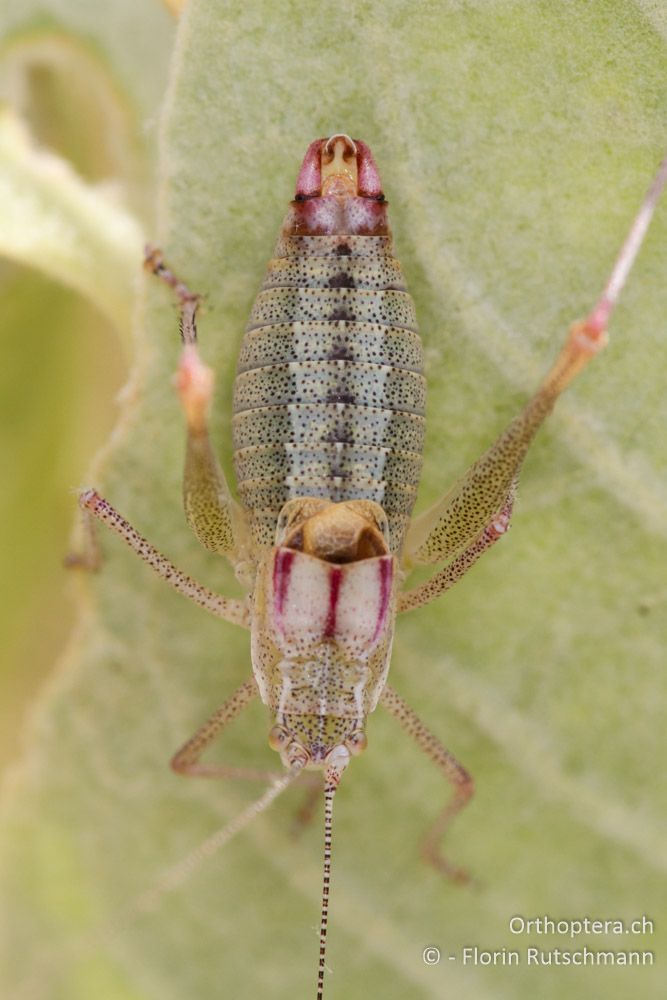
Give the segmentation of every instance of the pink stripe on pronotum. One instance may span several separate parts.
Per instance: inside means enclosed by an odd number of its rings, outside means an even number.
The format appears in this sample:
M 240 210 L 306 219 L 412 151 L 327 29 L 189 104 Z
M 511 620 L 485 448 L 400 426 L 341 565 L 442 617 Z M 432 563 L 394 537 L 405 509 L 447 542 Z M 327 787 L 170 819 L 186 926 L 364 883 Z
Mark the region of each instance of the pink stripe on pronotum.
M 393 562 L 389 559 L 381 559 L 378 563 L 378 568 L 380 587 L 380 602 L 378 610 L 376 626 L 373 637 L 373 642 L 377 641 L 385 627 L 391 594 L 393 578 Z
M 337 567 L 330 570 L 329 585 L 329 602 L 328 613 L 324 629 L 324 636 L 327 638 L 333 638 L 336 633 L 337 608 L 341 585 L 342 577 L 342 570 Z
M 283 614 L 285 603 L 289 588 L 291 568 L 296 554 L 292 551 L 281 549 L 276 554 L 273 576 L 273 586 L 275 618 L 277 623 L 282 623 Z

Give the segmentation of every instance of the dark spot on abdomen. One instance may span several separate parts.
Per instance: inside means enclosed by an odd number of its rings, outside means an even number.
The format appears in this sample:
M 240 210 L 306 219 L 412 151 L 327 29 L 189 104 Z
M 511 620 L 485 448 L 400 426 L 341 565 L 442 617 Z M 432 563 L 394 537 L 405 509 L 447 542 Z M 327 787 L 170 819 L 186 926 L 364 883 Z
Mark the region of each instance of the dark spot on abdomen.
M 331 288 L 356 288 L 356 283 L 353 277 L 349 274 L 343 271 L 331 277 L 328 282 L 328 286 Z
M 350 393 L 342 391 L 331 391 L 326 397 L 324 401 L 329 404 L 354 404 L 356 399 L 354 395 Z
M 326 361 L 354 361 L 354 355 L 349 346 L 339 340 L 337 340 L 332 343 L 330 351 L 326 354 Z

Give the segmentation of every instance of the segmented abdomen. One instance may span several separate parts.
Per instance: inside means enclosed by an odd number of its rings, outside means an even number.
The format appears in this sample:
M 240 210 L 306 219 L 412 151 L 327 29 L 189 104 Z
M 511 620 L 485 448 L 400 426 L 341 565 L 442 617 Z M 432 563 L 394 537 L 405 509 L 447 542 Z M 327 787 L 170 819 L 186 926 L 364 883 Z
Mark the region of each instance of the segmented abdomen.
M 420 471 L 424 429 L 425 381 L 422 374 L 422 354 L 412 297 L 407 293 L 400 265 L 391 253 L 390 236 L 281 236 L 250 317 L 239 356 L 235 385 L 233 424 L 236 474 L 240 499 L 250 516 L 254 541 L 260 546 L 273 545 L 277 518 L 284 503 L 293 497 L 324 497 L 336 502 L 355 499 L 372 499 L 382 506 L 389 520 L 391 550 L 399 549 L 414 501 Z

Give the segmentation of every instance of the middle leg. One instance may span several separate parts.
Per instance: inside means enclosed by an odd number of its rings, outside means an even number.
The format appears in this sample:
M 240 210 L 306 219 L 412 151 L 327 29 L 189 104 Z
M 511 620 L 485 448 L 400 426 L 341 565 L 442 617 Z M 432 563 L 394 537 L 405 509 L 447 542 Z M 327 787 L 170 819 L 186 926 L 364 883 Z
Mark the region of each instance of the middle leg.
M 247 602 L 219 595 L 205 587 L 177 568 L 113 508 L 111 504 L 93 489 L 86 489 L 79 494 L 79 503 L 82 509 L 104 523 L 120 536 L 132 550 L 144 560 L 151 569 L 177 591 L 218 617 L 233 623 L 248 628 L 250 623 L 249 611 Z

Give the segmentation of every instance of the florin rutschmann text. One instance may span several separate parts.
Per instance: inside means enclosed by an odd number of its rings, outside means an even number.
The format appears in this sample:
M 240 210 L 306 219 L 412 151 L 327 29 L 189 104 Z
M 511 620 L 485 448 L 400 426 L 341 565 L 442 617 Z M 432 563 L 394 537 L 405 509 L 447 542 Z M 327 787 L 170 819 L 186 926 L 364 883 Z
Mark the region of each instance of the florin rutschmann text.
M 571 948 L 522 944 L 520 948 L 502 947 L 492 948 L 471 943 L 446 952 L 434 944 L 423 949 L 423 961 L 429 965 L 439 964 L 443 959 L 469 966 L 507 965 L 552 966 L 601 966 L 654 965 L 656 953 L 647 949 L 594 947 L 584 944 Z M 654 931 L 654 921 L 646 916 L 628 920 L 617 918 L 605 919 L 586 916 L 579 918 L 553 918 L 546 915 L 531 917 L 513 915 L 509 921 L 509 932 L 515 936 L 534 936 L 566 937 L 572 940 L 582 935 L 605 936 L 607 946 L 611 936 L 651 935 Z

